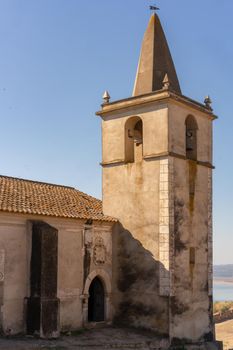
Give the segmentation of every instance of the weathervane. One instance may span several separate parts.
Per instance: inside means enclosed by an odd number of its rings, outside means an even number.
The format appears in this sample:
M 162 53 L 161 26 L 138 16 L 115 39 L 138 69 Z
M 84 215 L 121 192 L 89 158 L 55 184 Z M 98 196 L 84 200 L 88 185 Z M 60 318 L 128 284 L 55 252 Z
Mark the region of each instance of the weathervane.
M 155 12 L 159 10 L 161 10 L 156 6 L 150 6 L 150 10 L 152 11 L 156 11 Z

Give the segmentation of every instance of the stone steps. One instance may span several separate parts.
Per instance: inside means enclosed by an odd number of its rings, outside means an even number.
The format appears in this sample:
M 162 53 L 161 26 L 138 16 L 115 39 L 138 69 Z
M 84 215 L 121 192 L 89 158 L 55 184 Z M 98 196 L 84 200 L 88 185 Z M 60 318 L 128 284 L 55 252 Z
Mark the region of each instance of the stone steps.
M 114 349 L 129 350 L 135 349 L 146 350 L 161 350 L 158 346 L 145 342 L 137 342 L 127 343 L 129 342 L 105 343 L 100 342 L 98 343 L 90 343 L 88 344 L 80 343 L 77 341 L 73 341 L 70 343 L 66 344 L 51 342 L 40 343 L 32 341 L 25 342 L 8 340 L 2 341 L 0 339 L 0 349 L 3 350 L 51 350 L 93 350 L 110 350 Z
M 150 345 L 143 343 L 113 343 L 111 344 L 91 344 L 85 345 L 81 344 L 77 344 L 77 349 L 84 349 L 86 350 L 90 348 L 91 349 L 121 349 L 125 350 L 134 349 L 141 349 L 146 350 L 151 349 L 155 350 L 156 348 L 150 346 Z
M 105 344 L 99 345 L 101 344 L 96 345 L 92 344 L 94 345 L 89 345 L 85 346 L 81 345 L 82 346 L 74 346 L 71 348 L 68 349 L 85 350 L 97 350 L 101 349 L 106 350 L 118 349 L 125 350 L 137 349 L 144 350 L 159 350 L 159 348 L 152 347 L 148 346 L 145 344 Z M 65 348 L 63 349 L 65 350 Z

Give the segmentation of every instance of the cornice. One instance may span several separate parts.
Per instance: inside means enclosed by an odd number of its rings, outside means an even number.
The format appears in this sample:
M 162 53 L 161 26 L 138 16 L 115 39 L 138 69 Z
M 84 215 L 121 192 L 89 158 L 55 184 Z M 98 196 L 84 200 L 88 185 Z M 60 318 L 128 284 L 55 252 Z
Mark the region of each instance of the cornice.
M 212 113 L 214 112 L 209 108 L 205 106 L 205 105 L 185 96 L 174 92 L 169 90 L 159 90 L 152 93 L 144 94 L 146 95 L 135 96 L 128 98 L 107 103 L 102 104 L 102 110 L 96 112 L 96 116 L 106 117 L 114 112 L 125 111 L 129 110 L 129 109 L 149 104 L 156 102 L 168 102 L 172 101 L 180 104 L 184 104 L 207 115 L 212 121 L 218 117 Z

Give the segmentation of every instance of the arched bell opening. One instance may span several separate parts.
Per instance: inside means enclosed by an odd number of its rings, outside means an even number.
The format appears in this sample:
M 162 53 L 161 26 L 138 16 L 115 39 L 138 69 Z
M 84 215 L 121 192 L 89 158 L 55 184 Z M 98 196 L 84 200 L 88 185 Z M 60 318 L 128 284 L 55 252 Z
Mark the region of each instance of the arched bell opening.
M 105 291 L 104 286 L 100 278 L 99 277 L 95 277 L 92 281 L 89 288 L 88 309 L 88 322 L 101 322 L 105 321 Z
M 190 115 L 186 118 L 185 124 L 186 128 L 186 158 L 192 160 L 196 161 L 197 159 L 197 136 L 198 126 L 196 121 L 194 117 Z
M 132 117 L 127 120 L 125 126 L 125 162 L 130 163 L 137 162 L 141 162 L 143 158 L 143 124 L 141 118 L 136 116 L 137 117 Z

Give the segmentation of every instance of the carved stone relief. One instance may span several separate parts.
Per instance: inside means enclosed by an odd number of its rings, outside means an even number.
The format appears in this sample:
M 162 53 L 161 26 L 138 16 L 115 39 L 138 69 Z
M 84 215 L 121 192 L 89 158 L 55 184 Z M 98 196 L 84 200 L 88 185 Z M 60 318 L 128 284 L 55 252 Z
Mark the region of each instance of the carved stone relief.
M 85 283 L 85 281 L 90 272 L 91 258 L 92 249 L 93 239 L 93 231 L 92 227 L 85 227 L 84 232 L 84 248 L 83 246 L 84 251 L 84 255 L 83 266 L 84 271 L 83 278 L 84 278 L 83 283 Z
M 96 265 L 103 265 L 105 263 L 106 259 L 106 248 L 103 241 L 102 237 L 98 236 L 98 238 L 97 236 L 94 243 L 93 256 L 93 260 Z
M 84 242 L 85 246 L 89 247 L 89 248 L 91 247 L 93 242 L 92 243 L 93 236 L 93 232 L 92 227 L 90 228 L 85 228 L 84 233 Z

